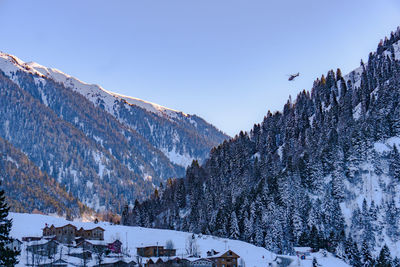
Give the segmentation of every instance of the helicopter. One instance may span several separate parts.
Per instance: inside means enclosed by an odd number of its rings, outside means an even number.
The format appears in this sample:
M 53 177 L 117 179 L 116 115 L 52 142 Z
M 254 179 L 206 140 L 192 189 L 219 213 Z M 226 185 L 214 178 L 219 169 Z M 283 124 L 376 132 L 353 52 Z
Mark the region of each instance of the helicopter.
M 289 75 L 288 81 L 292 81 L 293 80 L 297 77 L 298 77 L 300 73 L 298 72 L 299 73 Z

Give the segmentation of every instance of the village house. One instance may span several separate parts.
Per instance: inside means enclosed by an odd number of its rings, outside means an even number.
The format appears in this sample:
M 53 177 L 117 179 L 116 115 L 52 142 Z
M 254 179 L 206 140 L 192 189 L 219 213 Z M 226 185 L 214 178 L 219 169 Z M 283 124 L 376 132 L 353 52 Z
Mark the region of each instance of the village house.
M 165 256 L 169 257 L 176 256 L 176 249 L 167 249 L 162 246 L 149 246 L 145 247 L 138 247 L 137 250 L 137 255 L 143 257 L 160 257 Z
M 207 259 L 211 260 L 214 262 L 214 266 L 217 267 L 237 267 L 238 265 L 238 258 L 240 258 L 241 257 L 229 249 L 228 251 L 215 254 L 211 256 L 208 256 Z
M 115 253 L 121 253 L 122 243 L 122 242 L 117 239 L 113 242 L 112 243 L 108 243 L 107 246 L 110 252 Z
M 49 228 L 46 223 L 45 229 L 44 227 L 43 229 L 43 236 L 46 237 L 55 237 L 55 238 L 58 242 L 70 244 L 71 243 L 75 240 L 76 232 L 77 228 L 74 225 L 70 224 L 60 227 L 56 227 L 52 224 Z
M 31 252 L 31 253 L 40 255 L 45 256 L 51 256 L 55 254 L 57 252 L 58 242 L 54 240 L 49 240 L 41 239 L 43 240 L 36 241 L 32 241 L 27 244 L 27 251 Z
M 81 227 L 78 231 L 77 230 L 76 237 L 81 237 L 85 239 L 96 240 L 104 240 L 104 229 L 99 226 L 89 230 L 85 230 Z
M 83 248 L 81 249 L 91 251 L 95 252 L 99 252 L 107 250 L 107 246 L 103 241 L 97 240 L 82 240 L 74 247 L 79 248 Z
M 96 227 L 92 229 L 88 230 L 83 229 L 82 227 L 78 230 L 74 225 L 70 224 L 65 225 L 60 227 L 56 227 L 52 224 L 50 227 L 46 224 L 45 228 L 43 228 L 43 236 L 46 238 L 50 238 L 54 237 L 58 242 L 62 243 L 71 244 L 76 238 L 81 239 L 78 242 L 84 239 L 95 240 L 104 240 L 104 229 L 100 227 Z
M 126 261 L 119 259 L 117 260 L 113 260 L 110 262 L 105 262 L 101 264 L 94 265 L 94 267 L 133 267 L 138 266 L 135 261 L 126 262 Z
M 25 242 L 38 241 L 42 239 L 42 237 L 35 237 L 32 236 L 28 237 L 22 237 L 22 241 Z
M 214 266 L 214 262 L 212 260 L 205 258 L 201 258 L 196 260 L 195 260 L 191 262 L 190 261 L 190 266 L 201 267 L 212 267 Z

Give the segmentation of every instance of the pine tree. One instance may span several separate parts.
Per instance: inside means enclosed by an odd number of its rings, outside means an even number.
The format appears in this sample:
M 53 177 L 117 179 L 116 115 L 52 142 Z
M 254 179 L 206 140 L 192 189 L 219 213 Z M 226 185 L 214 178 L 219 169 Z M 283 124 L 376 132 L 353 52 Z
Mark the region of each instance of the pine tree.
M 315 225 L 313 225 L 310 234 L 310 246 L 313 250 L 314 251 L 318 251 L 320 247 L 320 236 L 318 230 Z
M 5 194 L 4 190 L 0 190 L 0 265 L 5 267 L 12 266 L 18 263 L 17 257 L 20 253 L 9 248 L 5 248 L 7 244 L 13 241 L 13 240 L 9 235 L 12 225 L 12 219 L 8 219 L 9 208 L 6 202 L 5 198 Z
M 393 150 L 390 155 L 390 161 L 389 170 L 389 174 L 393 177 L 396 182 L 400 182 L 400 156 L 397 148 L 396 145 L 394 145 Z
M 238 239 L 240 237 L 240 233 L 236 213 L 234 210 L 231 215 L 230 226 L 230 236 L 228 236 L 232 239 Z
M 382 248 L 379 255 L 376 263 L 376 267 L 391 267 L 392 261 L 389 249 L 386 244 L 382 247 Z
M 373 267 L 374 265 L 374 261 L 372 256 L 368 245 L 366 241 L 363 241 L 363 243 L 361 249 L 361 254 L 363 267 Z

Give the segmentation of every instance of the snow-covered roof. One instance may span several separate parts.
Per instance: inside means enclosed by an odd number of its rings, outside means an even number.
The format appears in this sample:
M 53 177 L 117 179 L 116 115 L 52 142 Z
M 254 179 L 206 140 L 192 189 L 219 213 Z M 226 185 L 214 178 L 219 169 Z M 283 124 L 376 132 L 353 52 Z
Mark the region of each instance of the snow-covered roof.
M 86 239 L 82 241 L 77 244 L 78 245 L 83 242 L 85 242 L 89 243 L 93 245 L 104 245 L 106 246 L 107 244 L 108 243 L 102 240 L 86 240 Z
M 301 252 L 305 253 L 303 252 L 309 252 L 313 250 L 309 247 L 294 247 L 294 250 L 297 252 Z
M 229 252 L 231 252 L 237 255 L 237 253 L 236 253 L 231 250 L 225 250 L 227 251 L 220 252 L 216 254 L 209 256 L 206 257 L 209 258 L 218 258 Z

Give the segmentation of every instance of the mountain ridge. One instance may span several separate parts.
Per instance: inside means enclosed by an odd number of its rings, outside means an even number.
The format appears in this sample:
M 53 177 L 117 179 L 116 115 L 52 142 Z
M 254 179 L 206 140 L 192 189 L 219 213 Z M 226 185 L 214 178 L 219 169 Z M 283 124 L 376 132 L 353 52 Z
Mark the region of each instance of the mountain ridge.
M 156 115 L 158 117 L 167 118 L 172 126 L 168 127 L 170 131 L 179 124 L 185 126 L 180 131 L 188 132 L 182 138 L 189 138 L 188 142 L 195 142 L 189 137 L 198 131 L 201 134 L 196 136 L 208 149 L 201 149 L 199 146 L 195 147 L 195 151 L 189 147 L 180 147 L 176 142 L 177 150 L 165 144 L 159 144 L 154 139 L 162 139 L 167 133 L 160 134 L 149 140 L 159 149 L 174 163 L 184 167 L 188 166 L 194 159 L 201 160 L 205 158 L 210 148 L 229 137 L 215 128 L 196 115 L 191 115 L 178 111 L 147 101 L 109 91 L 96 84 L 89 84 L 62 72 L 54 68 L 49 68 L 34 62 L 25 62 L 12 55 L 0 52 L 0 69 L 4 70 L 8 77 L 18 70 L 24 71 L 45 78 L 50 78 L 57 82 L 62 83 L 65 87 L 70 88 L 84 96 L 95 105 L 100 107 L 112 115 L 118 120 L 129 127 L 137 130 L 136 122 L 133 122 L 131 113 L 138 108 L 141 108 Z M 153 133 L 150 124 L 145 131 L 140 133 L 146 138 L 149 131 Z M 174 140 L 175 131 L 164 138 Z M 210 140 L 214 135 L 216 138 Z M 122 117 L 120 113 L 124 113 Z M 169 142 L 164 140 L 165 143 Z
M 185 167 L 194 159 L 204 160 L 209 150 L 227 136 L 214 127 L 195 115 L 189 115 L 167 109 L 161 110 L 168 113 L 168 117 L 158 112 L 152 112 L 109 94 L 99 86 L 86 84 L 63 73 L 54 71 L 52 77 L 48 77 L 38 64 L 27 64 L 12 55 L 0 53 L 0 103 L 0 136 L 29 157 L 35 165 L 53 177 L 71 193 L 81 201 L 97 211 L 105 209 L 116 211 L 120 210 L 124 204 L 136 198 L 142 199 L 168 178 L 183 176 Z M 160 107 L 153 104 L 145 103 L 151 107 Z

